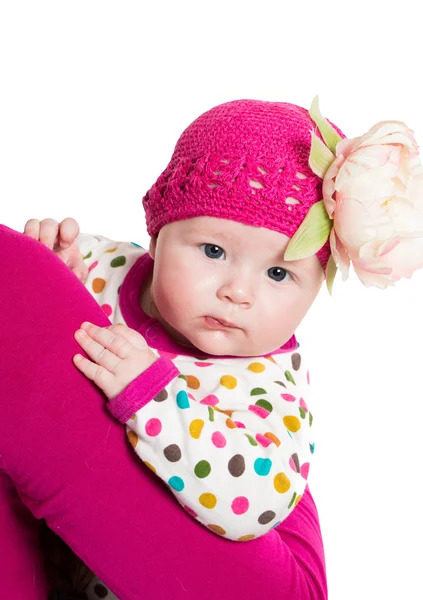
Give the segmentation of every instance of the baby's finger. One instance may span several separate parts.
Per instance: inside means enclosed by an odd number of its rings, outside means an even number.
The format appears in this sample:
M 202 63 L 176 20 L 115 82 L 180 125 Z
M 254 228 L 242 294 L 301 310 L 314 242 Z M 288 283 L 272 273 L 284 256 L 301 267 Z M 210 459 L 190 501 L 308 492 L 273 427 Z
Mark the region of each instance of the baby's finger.
M 127 340 L 131 345 L 140 350 L 147 349 L 148 345 L 144 337 L 139 333 L 135 330 L 128 327 L 120 323 L 119 324 L 108 326 L 107 329 L 114 332 L 118 334 Z
M 47 218 L 40 222 L 39 237 L 40 242 L 47 246 L 48 248 L 52 250 L 58 235 L 59 227 L 59 223 L 55 220 L 51 218 Z
M 121 362 L 122 359 L 115 354 L 109 351 L 101 342 L 99 343 L 92 338 L 92 334 L 88 334 L 82 330 L 75 331 L 75 338 L 77 342 L 90 358 L 98 365 L 103 367 L 111 373 L 114 373 Z
M 79 226 L 76 220 L 72 218 L 66 218 L 59 224 L 59 241 L 61 249 L 65 249 L 72 245 L 76 238 L 79 234 Z
M 25 224 L 23 233 L 37 240 L 39 240 L 39 236 L 40 220 L 33 218 L 34 219 L 29 219 Z
M 110 399 L 114 394 L 114 375 L 101 366 L 96 364 L 79 354 L 77 354 L 72 358 L 75 365 L 85 376 L 96 384 Z
M 120 329 L 112 331 L 107 327 L 98 327 L 91 323 L 82 323 L 81 328 L 86 330 L 89 335 L 103 346 L 112 352 L 121 359 L 126 359 L 133 353 L 134 347 L 125 336 L 121 335 Z

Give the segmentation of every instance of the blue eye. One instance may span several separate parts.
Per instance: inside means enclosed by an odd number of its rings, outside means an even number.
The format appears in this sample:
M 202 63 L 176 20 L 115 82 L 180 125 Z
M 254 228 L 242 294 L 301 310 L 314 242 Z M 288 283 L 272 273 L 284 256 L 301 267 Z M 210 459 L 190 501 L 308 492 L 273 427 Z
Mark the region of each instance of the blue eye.
M 267 272 L 270 278 L 278 282 L 283 281 L 288 277 L 286 276 L 291 277 L 290 273 L 286 270 L 282 268 L 278 267 L 271 267 Z
M 200 247 L 208 258 L 217 259 L 221 258 L 224 254 L 224 250 L 220 247 L 214 244 L 202 244 Z

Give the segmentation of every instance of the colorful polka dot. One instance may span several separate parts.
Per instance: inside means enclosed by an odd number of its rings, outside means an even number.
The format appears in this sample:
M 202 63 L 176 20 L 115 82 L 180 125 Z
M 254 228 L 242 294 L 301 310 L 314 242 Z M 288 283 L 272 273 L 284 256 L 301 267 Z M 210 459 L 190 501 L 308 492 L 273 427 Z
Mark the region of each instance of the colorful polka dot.
M 273 357 L 270 355 L 266 355 L 268 356 L 263 357 L 267 360 L 274 363 L 275 364 L 277 364 Z
M 281 494 L 286 492 L 290 489 L 291 485 L 289 478 L 287 477 L 285 473 L 281 472 L 274 476 L 274 487 L 277 492 Z
M 231 507 L 234 514 L 239 515 L 244 514 L 249 508 L 249 502 L 247 498 L 242 496 L 238 497 L 236 497 L 232 502 Z
M 156 418 L 153 418 L 146 422 L 145 426 L 145 430 L 148 436 L 153 437 L 159 435 L 162 429 L 162 424 L 160 420 Z
M 172 444 L 163 449 L 163 453 L 166 459 L 170 462 L 178 462 L 181 458 L 182 455 L 180 447 L 176 444 Z
M 125 265 L 126 261 L 126 257 L 124 256 L 118 256 L 111 261 L 110 266 L 113 268 L 119 267 Z
M 222 433 L 217 431 L 218 432 L 214 432 L 211 438 L 213 445 L 218 448 L 222 448 L 226 446 L 226 439 Z
M 192 421 L 191 422 L 189 426 L 189 430 L 191 437 L 195 439 L 199 439 L 201 435 L 202 430 L 204 426 L 204 421 L 201 419 L 196 419 Z
M 212 394 L 207 396 L 200 401 L 200 404 L 202 404 L 210 406 L 216 406 L 219 402 L 219 401 L 218 397 Z
M 172 476 L 168 481 L 168 483 L 175 491 L 179 492 L 183 491 L 183 490 L 185 486 L 184 482 L 181 478 L 176 476 Z
M 301 355 L 298 353 L 294 353 L 291 357 L 291 359 L 292 367 L 294 371 L 298 371 L 301 365 Z
M 273 443 L 269 438 L 261 434 L 256 434 L 256 439 L 258 443 L 262 446 L 266 448 L 267 447 Z
M 162 402 L 166 400 L 168 397 L 168 393 L 166 389 L 162 389 L 154 398 L 154 401 L 158 402 Z
M 283 418 L 283 422 L 288 431 L 295 433 L 296 432 L 301 428 L 301 423 L 299 419 L 297 417 L 293 416 L 286 416 Z
M 188 387 L 192 389 L 199 389 L 200 385 L 200 382 L 198 378 L 192 375 L 188 375 L 187 377 L 186 375 L 186 379 Z
M 199 367 L 208 367 L 213 365 L 213 363 L 198 362 L 194 362 L 194 366 L 195 365 Z
M 249 442 L 252 446 L 258 446 L 258 444 L 256 440 L 250 435 L 249 434 L 245 434 Z
M 91 258 L 92 254 L 92 251 L 90 251 L 87 255 L 83 256 L 83 260 L 85 260 Z
M 190 407 L 189 399 L 186 391 L 184 390 L 180 390 L 177 394 L 176 398 L 177 406 L 181 409 L 186 409 Z
M 269 473 L 272 466 L 272 461 L 268 458 L 257 458 L 254 463 L 254 469 L 257 474 L 261 476 L 267 476 Z
M 217 499 L 215 495 L 211 493 L 203 493 L 199 498 L 199 503 L 206 508 L 211 509 L 215 507 L 217 503 Z
M 299 403 L 300 407 L 306 411 L 307 412 L 308 412 L 308 408 L 306 403 L 302 397 L 301 397 L 299 401 Z
M 249 405 L 248 410 L 249 410 L 261 418 L 264 419 L 270 414 L 269 411 L 268 411 L 260 406 L 254 405 Z
M 296 401 L 296 397 L 294 395 L 286 393 L 282 393 L 284 394 L 281 394 L 281 397 L 288 402 L 294 402 Z
M 98 261 L 93 262 L 89 267 L 88 270 L 89 274 L 98 264 Z
M 94 278 L 92 282 L 92 289 L 94 293 L 101 293 L 104 289 L 106 285 L 106 281 L 102 278 Z
M 286 387 L 285 383 L 284 383 L 280 381 L 275 381 L 273 382 L 281 386 L 286 388 Z
M 230 473 L 233 477 L 239 477 L 244 473 L 245 469 L 245 460 L 243 456 L 239 454 L 237 454 L 230 459 L 228 463 L 228 469 Z
M 309 474 L 310 465 L 311 464 L 307 462 L 302 465 L 300 469 L 301 476 L 305 479 L 307 479 Z
M 300 465 L 298 455 L 299 454 L 295 453 L 290 457 L 289 462 L 289 464 L 292 469 L 293 470 L 298 473 L 300 472 Z
M 294 492 L 288 505 L 288 509 L 290 509 L 293 505 L 295 501 L 297 495 L 296 492 Z
M 133 447 L 134 449 L 137 445 L 138 441 L 138 437 L 136 433 L 130 430 L 128 431 L 127 432 L 127 437 L 130 443 Z
M 210 406 L 208 406 L 208 411 L 209 419 L 212 423 L 214 420 L 214 409 Z
M 114 247 L 106 250 L 105 249 L 105 253 L 112 253 L 116 251 L 117 250 L 117 246 Z
M 278 447 L 279 447 L 281 443 L 277 436 L 271 432 L 267 432 L 263 435 L 268 438 Z
M 276 515 L 274 511 L 269 510 L 264 512 L 259 516 L 258 521 L 261 525 L 263 525 L 267 524 L 274 519 Z
M 207 524 L 208 529 L 209 529 L 215 533 L 224 536 L 222 535 L 226 535 L 226 531 L 221 527 L 217 525 L 213 524 L 209 524 L 208 526 Z
M 237 379 L 231 375 L 223 375 L 220 380 L 220 384 L 224 387 L 231 390 L 235 388 L 237 385 Z
M 267 392 L 265 389 L 257 387 L 258 388 L 253 388 L 250 393 L 250 396 L 259 395 L 267 394 Z
M 209 462 L 205 460 L 201 460 L 195 465 L 194 470 L 195 474 L 197 477 L 202 479 L 206 477 L 210 474 L 211 470 L 211 466 Z
M 237 428 L 246 428 L 244 423 L 243 423 L 239 421 L 234 421 L 235 424 Z
M 156 468 L 150 463 L 146 461 L 143 461 L 146 467 L 148 467 L 152 472 L 156 474 Z
M 240 536 L 242 537 L 238 538 L 238 541 L 249 541 L 255 538 L 256 536 L 253 534 L 247 534 L 249 535 Z
M 271 403 L 268 401 L 264 399 L 260 399 L 254 404 L 257 406 L 261 407 L 266 410 L 270 413 L 273 411 L 273 407 Z
M 295 385 L 296 385 L 295 381 L 290 371 L 288 370 L 286 370 L 284 374 L 287 380 Z
M 310 446 L 310 450 L 311 454 L 313 454 L 315 450 L 315 445 L 314 443 L 310 443 L 309 446 Z
M 230 418 L 226 419 L 225 423 L 227 427 L 232 429 L 233 428 L 237 428 L 237 427 L 234 421 Z
M 265 370 L 266 366 L 259 362 L 253 362 L 247 367 L 249 371 L 256 373 L 261 373 Z
M 100 306 L 106 316 L 109 317 L 112 313 L 112 307 L 108 304 L 104 304 Z

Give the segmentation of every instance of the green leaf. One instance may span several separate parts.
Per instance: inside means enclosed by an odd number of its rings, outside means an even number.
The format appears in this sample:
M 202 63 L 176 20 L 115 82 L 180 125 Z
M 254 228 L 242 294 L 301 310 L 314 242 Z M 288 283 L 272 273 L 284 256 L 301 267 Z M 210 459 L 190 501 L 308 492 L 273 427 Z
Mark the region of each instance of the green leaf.
M 313 255 L 323 247 L 329 236 L 332 226 L 332 222 L 328 215 L 324 205 L 323 200 L 312 205 L 300 226 L 291 239 L 285 251 L 284 260 L 288 261 L 306 258 Z
M 323 179 L 327 171 L 336 158 L 329 148 L 325 145 L 315 133 L 311 132 L 312 137 L 311 148 L 309 158 L 309 165 L 313 172 L 319 177 Z
M 326 283 L 328 291 L 330 296 L 332 296 L 332 292 L 334 279 L 337 271 L 337 267 L 333 258 L 332 255 L 331 255 L 327 264 L 326 269 Z
M 322 115 L 320 111 L 319 102 L 318 96 L 315 96 L 310 107 L 309 114 L 312 119 L 317 126 L 327 146 L 332 152 L 334 154 L 336 154 L 336 146 L 342 139 L 341 137 L 327 120 Z

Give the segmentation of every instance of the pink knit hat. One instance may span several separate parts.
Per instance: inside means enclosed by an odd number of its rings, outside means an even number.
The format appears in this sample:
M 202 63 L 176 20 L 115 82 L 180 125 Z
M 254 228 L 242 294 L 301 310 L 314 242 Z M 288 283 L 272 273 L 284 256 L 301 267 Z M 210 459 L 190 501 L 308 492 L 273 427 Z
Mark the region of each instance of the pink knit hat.
M 154 237 L 166 223 L 201 216 L 211 216 L 236 221 L 249 225 L 271 229 L 292 237 L 312 205 L 322 199 L 322 179 L 313 173 L 308 163 L 311 145 L 311 130 L 322 140 L 319 130 L 305 109 L 294 104 L 251 100 L 237 100 L 220 105 L 202 114 L 182 134 L 177 143 L 170 163 L 143 199 L 148 234 Z M 329 241 L 316 254 L 325 270 L 330 255 Z M 345 136 L 335 127 L 339 134 Z

